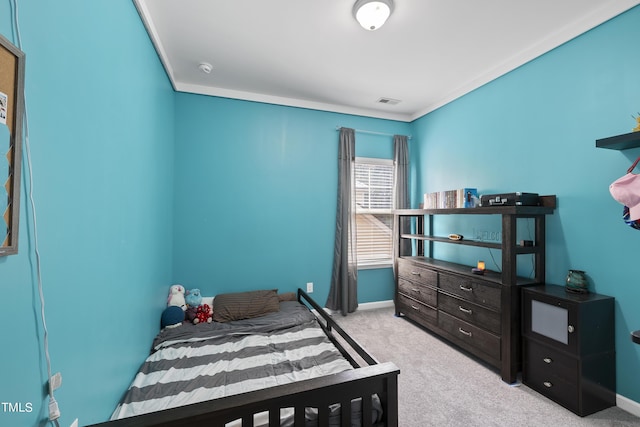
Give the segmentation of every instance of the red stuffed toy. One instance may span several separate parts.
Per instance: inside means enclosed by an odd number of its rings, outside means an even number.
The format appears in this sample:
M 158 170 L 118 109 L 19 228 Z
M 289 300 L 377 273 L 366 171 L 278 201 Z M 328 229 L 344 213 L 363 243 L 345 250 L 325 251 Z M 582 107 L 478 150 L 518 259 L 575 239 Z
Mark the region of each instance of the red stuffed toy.
M 212 314 L 211 307 L 207 304 L 203 304 L 197 307 L 196 318 L 192 320 L 195 324 L 200 323 L 208 323 L 212 322 Z

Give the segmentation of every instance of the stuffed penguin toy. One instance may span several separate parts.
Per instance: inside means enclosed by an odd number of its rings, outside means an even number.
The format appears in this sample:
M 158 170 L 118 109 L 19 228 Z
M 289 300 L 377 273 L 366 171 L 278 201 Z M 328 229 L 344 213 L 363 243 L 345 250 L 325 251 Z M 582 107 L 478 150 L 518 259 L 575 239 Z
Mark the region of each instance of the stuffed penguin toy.
M 186 307 L 185 294 L 185 288 L 179 284 L 175 284 L 170 287 L 170 289 L 167 302 L 167 306 L 175 306 L 180 307 L 184 311 L 188 308 Z

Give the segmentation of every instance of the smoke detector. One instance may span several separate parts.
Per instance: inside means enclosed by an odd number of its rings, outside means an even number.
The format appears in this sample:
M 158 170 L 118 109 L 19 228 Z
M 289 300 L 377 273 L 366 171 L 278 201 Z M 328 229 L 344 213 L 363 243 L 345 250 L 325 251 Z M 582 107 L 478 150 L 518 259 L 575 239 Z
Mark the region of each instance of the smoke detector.
M 201 62 L 198 67 L 203 73 L 207 74 L 211 73 L 212 69 L 212 65 L 206 62 Z

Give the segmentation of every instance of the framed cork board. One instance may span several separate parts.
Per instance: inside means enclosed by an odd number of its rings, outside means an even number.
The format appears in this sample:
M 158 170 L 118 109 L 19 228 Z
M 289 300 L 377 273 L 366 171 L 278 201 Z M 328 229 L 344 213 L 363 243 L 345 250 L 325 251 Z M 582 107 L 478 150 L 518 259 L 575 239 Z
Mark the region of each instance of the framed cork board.
M 25 55 L 7 39 L 0 34 L 0 215 L 0 257 L 18 253 L 19 209 L 22 135 L 23 131 L 24 95 Z

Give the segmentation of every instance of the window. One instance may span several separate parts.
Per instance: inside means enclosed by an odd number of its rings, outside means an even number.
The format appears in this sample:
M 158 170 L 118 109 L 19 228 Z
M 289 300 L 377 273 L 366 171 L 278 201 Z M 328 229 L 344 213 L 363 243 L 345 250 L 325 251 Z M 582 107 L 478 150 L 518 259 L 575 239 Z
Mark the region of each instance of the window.
M 392 263 L 393 250 L 392 241 L 394 197 L 393 185 L 394 177 L 394 165 L 392 160 L 369 158 L 356 158 L 354 166 L 357 238 L 357 248 L 358 266 L 363 267 L 383 264 L 388 265 Z

